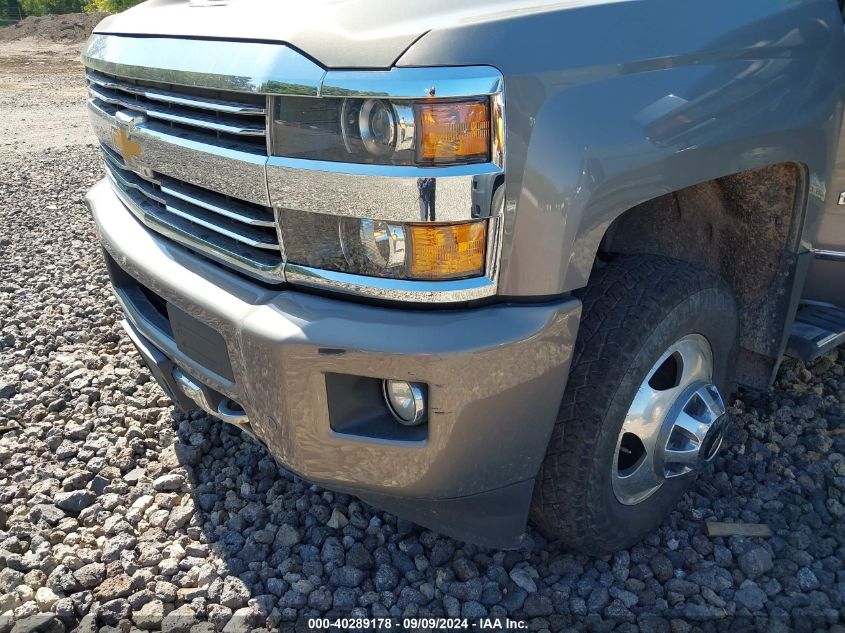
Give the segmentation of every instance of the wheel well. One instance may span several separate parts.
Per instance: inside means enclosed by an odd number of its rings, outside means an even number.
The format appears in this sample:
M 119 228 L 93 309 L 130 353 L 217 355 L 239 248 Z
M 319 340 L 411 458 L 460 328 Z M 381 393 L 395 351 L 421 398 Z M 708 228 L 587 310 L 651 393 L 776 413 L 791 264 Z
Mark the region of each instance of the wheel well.
M 806 191 L 806 168 L 792 163 L 783 163 L 731 175 L 702 183 L 652 199 L 625 212 L 612 223 L 601 242 L 596 265 L 616 254 L 648 253 L 664 255 L 689 262 L 720 274 L 732 288 L 740 313 L 740 350 L 736 379 L 742 384 L 756 388 L 765 388 L 770 384 L 782 350 L 785 322 L 790 313 Z

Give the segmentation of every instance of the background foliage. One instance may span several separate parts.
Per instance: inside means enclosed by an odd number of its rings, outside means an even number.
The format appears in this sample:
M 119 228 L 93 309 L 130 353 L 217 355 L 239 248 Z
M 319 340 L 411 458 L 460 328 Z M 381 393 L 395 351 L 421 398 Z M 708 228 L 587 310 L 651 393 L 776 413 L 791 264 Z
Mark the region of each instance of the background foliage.
M 0 0 L 0 20 L 15 20 L 23 17 L 23 13 L 19 5 L 18 0 Z
M 34 15 L 38 16 L 50 13 L 73 13 L 83 11 L 83 5 L 82 0 L 19 0 L 24 15 Z
M 140 3 L 143 0 L 85 0 L 84 10 L 90 12 L 97 12 L 97 11 L 114 13 L 122 11 Z
M 39 16 L 47 14 L 77 13 L 82 11 L 93 12 L 119 12 L 137 4 L 142 0 L 0 0 L 0 20 L 17 20 L 27 16 Z

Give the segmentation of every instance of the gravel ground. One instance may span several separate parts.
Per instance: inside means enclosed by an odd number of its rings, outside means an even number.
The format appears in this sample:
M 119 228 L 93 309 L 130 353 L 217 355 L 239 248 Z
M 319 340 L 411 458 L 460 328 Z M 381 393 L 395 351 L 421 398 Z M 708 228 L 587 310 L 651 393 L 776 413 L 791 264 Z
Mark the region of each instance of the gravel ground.
M 810 366 L 787 360 L 771 393 L 735 399 L 726 449 L 662 526 L 636 546 L 605 559 L 569 554 L 531 529 L 521 550 L 497 551 L 461 543 L 397 519 L 350 497 L 314 487 L 278 467 L 261 446 L 205 415 L 179 415 L 153 381 L 119 327 L 120 312 L 108 288 L 93 227 L 80 198 L 102 173 L 91 138 L 83 133 L 59 137 L 48 151 L 41 140 L 4 147 L 0 156 L 0 625 L 0 631 L 114 630 L 241 631 L 275 627 L 305 629 L 306 617 L 315 615 L 508 617 L 526 622 L 530 630 L 708 631 L 741 628 L 766 632 L 844 630 L 845 595 L 845 351 L 833 352 Z M 82 99 L 82 83 L 72 70 L 19 75 L 9 71 L 0 45 L 0 120 L 16 117 L 16 105 L 34 97 L 46 106 L 32 116 L 67 101 L 63 95 L 27 95 L 28 86 L 60 85 Z M 772 538 L 708 538 L 704 520 L 760 522 L 772 527 Z M 65 123 L 78 124 L 75 107 L 68 106 Z
M 93 142 L 94 138 L 87 121 L 86 94 L 79 57 L 83 45 L 50 43 L 31 38 L 8 42 L 0 41 L 0 158 L 19 153 L 41 153 L 61 147 L 78 145 Z

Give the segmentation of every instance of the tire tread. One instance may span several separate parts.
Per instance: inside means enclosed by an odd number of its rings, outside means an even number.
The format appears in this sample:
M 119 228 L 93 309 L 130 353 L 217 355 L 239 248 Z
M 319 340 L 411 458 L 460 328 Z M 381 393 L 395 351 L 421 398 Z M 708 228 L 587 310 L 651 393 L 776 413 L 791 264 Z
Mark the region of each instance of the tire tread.
M 607 458 L 596 452 L 596 444 L 605 428 L 604 421 L 617 390 L 633 360 L 656 323 L 694 293 L 716 289 L 732 298 L 729 288 L 721 277 L 681 261 L 659 256 L 643 255 L 623 255 L 595 270 L 588 285 L 577 293 L 582 302 L 582 319 L 574 349 L 569 379 L 544 460 L 537 477 L 531 509 L 531 518 L 543 532 L 562 541 L 567 546 L 586 552 L 613 551 L 629 544 L 631 539 L 624 526 L 612 525 L 593 505 L 589 494 L 591 474 L 604 466 L 600 462 Z

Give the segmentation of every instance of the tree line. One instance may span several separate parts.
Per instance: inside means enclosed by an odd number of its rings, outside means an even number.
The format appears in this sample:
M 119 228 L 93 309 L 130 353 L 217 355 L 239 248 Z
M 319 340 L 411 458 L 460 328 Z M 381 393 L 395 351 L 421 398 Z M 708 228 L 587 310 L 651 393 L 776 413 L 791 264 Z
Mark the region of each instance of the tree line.
M 49 14 L 77 13 L 82 11 L 93 12 L 99 11 L 112 12 L 122 11 L 140 2 L 142 0 L 0 0 L 0 20 L 14 20 L 21 19 L 27 16 L 39 16 Z

